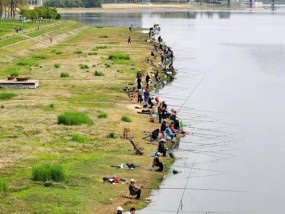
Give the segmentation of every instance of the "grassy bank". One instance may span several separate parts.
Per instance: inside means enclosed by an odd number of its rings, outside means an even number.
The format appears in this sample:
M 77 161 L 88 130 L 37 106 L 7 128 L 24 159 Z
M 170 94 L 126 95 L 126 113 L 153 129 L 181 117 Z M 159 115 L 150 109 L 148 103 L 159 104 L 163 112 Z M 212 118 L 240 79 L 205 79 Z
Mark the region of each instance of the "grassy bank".
M 8 190 L 0 193 L 0 213 L 113 213 L 115 208 L 120 205 L 125 207 L 134 206 L 138 208 L 146 205 L 144 201 L 130 200 L 125 197 L 128 193 L 128 182 L 131 177 L 148 188 L 157 187 L 163 175 L 150 171 L 152 159 L 150 155 L 157 147 L 142 140 L 144 131 L 152 131 L 157 124 L 149 123 L 147 117 L 129 110 L 125 107 L 131 102 L 122 89 L 127 82 L 133 82 L 138 69 L 145 71 L 149 69 L 144 59 L 150 53 L 150 47 L 144 41 L 145 36 L 138 29 L 131 32 L 132 44 L 127 45 L 127 39 L 130 34 L 126 28 L 92 27 L 86 27 L 73 22 L 57 22 L 55 28 L 47 28 L 29 35 L 29 31 L 21 35 L 27 39 L 8 44 L 0 40 L 1 59 L 0 66 L 0 77 L 5 78 L 15 72 L 20 76 L 27 76 L 40 81 L 40 87 L 34 90 L 20 89 L 0 89 L 0 94 L 14 94 L 8 99 L 0 100 L 0 169 L 0 178 L 7 181 Z M 134 154 L 131 144 L 121 138 L 125 127 L 130 129 L 138 146 L 144 150 L 145 156 L 138 156 Z M 34 179 L 43 177 L 42 175 L 51 176 L 46 171 L 53 167 L 64 178 L 50 186 Z M 101 178 L 114 175 L 127 179 L 126 183 L 113 185 L 102 183 Z M 142 166 L 131 171 L 114 168 L 109 166 L 133 162 Z M 83 121 L 79 121 L 81 125 L 76 123 L 78 114 L 85 114 Z M 123 115 L 128 117 L 133 122 L 126 122 L 121 119 Z M 150 190 L 143 190 L 143 197 L 148 197 Z M 53 37 L 52 45 L 47 42 L 49 37 Z M 170 164 L 170 159 L 164 159 L 166 166 Z

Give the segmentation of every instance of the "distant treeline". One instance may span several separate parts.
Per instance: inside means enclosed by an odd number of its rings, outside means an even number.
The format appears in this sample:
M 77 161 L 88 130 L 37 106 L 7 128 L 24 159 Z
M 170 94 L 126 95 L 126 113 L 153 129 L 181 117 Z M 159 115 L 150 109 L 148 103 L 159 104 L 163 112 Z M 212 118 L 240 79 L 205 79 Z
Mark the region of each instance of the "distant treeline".
M 101 7 L 101 1 L 99 0 L 45 0 L 44 3 L 47 6 L 61 8 L 79 7 L 91 8 L 92 7 Z

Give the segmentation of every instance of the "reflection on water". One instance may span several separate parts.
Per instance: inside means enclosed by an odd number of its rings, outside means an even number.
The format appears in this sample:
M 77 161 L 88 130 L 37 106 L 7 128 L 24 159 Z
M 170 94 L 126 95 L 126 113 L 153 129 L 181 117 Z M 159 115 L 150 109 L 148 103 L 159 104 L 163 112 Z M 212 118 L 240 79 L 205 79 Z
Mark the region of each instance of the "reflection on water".
M 285 59 L 285 16 L 281 14 L 260 13 L 174 12 L 154 12 L 149 11 L 140 13 L 116 13 L 88 14 L 76 18 L 89 24 L 96 25 L 136 26 L 149 27 L 155 22 L 160 24 L 162 37 L 174 51 L 175 57 L 175 66 L 178 70 L 177 79 L 170 85 L 158 93 L 173 108 L 179 109 L 183 106 L 178 115 L 185 120 L 189 134 L 182 141 L 180 147 L 176 152 L 178 159 L 172 168 L 182 171 L 177 175 L 168 174 L 159 191 L 153 191 L 152 202 L 145 210 L 137 213 L 150 214 L 181 213 L 245 213 L 266 214 L 285 213 L 284 201 L 285 195 L 285 170 L 283 166 L 285 161 L 285 135 L 283 127 L 285 120 Z M 72 18 L 73 14 L 64 18 Z

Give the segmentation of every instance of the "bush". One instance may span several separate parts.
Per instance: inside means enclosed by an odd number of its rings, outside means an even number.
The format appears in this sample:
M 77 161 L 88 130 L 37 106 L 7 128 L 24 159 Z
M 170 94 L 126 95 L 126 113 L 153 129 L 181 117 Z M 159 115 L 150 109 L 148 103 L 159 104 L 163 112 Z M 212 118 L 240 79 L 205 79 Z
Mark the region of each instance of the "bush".
M 54 165 L 50 164 L 46 163 L 48 164 L 43 164 L 35 166 L 32 169 L 32 180 L 35 181 L 41 181 L 45 182 L 46 181 L 54 181 L 56 182 L 61 181 L 65 181 L 67 177 L 65 171 L 63 167 L 59 165 Z
M 70 126 L 75 125 L 79 125 L 83 124 L 92 125 L 94 124 L 92 120 L 90 118 L 86 113 L 78 112 L 66 112 L 58 116 L 58 124 L 62 124 Z
M 104 76 L 105 74 L 103 72 L 95 71 L 94 74 L 94 76 Z
M 9 76 L 14 77 L 18 77 L 19 75 L 20 74 L 16 71 L 13 72 L 9 74 L 11 75 Z
M 107 114 L 103 112 L 101 112 L 97 114 L 97 117 L 100 118 L 107 118 Z
M 80 64 L 79 67 L 80 65 L 80 69 L 89 69 L 89 66 L 85 64 Z
M 84 136 L 78 134 L 73 134 L 72 137 L 72 139 L 70 140 L 81 143 L 86 143 L 90 142 L 90 139 Z
M 6 180 L 1 178 L 0 179 L 0 192 L 7 192 L 8 190 L 8 184 Z
M 108 36 L 106 35 L 100 35 L 99 38 L 108 38 Z
M 132 119 L 126 115 L 122 115 L 121 120 L 125 122 L 132 122 Z
M 69 77 L 69 73 L 67 72 L 61 72 L 60 75 L 61 78 L 65 78 Z
M 55 69 L 56 68 L 60 68 L 61 65 L 59 64 L 54 64 Z
M 0 100 L 7 100 L 11 99 L 17 95 L 13 93 L 0 93 Z
M 130 58 L 128 54 L 118 53 L 112 53 L 114 54 L 110 54 L 108 58 L 110 60 L 130 60 Z

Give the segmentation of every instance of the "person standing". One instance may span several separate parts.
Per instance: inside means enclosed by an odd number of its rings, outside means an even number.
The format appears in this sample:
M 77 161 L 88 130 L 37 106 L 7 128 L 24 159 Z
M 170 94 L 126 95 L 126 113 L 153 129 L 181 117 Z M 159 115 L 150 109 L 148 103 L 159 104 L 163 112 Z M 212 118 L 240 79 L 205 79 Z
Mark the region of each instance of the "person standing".
M 158 110 L 157 110 L 159 118 L 159 123 L 161 123 L 163 113 L 162 110 L 162 104 L 160 103 L 158 107 Z
M 129 35 L 128 40 L 128 44 L 131 44 L 131 37 Z
M 151 79 L 148 73 L 147 74 L 145 81 L 146 79 L 146 86 L 148 90 L 149 87 L 150 79 Z

